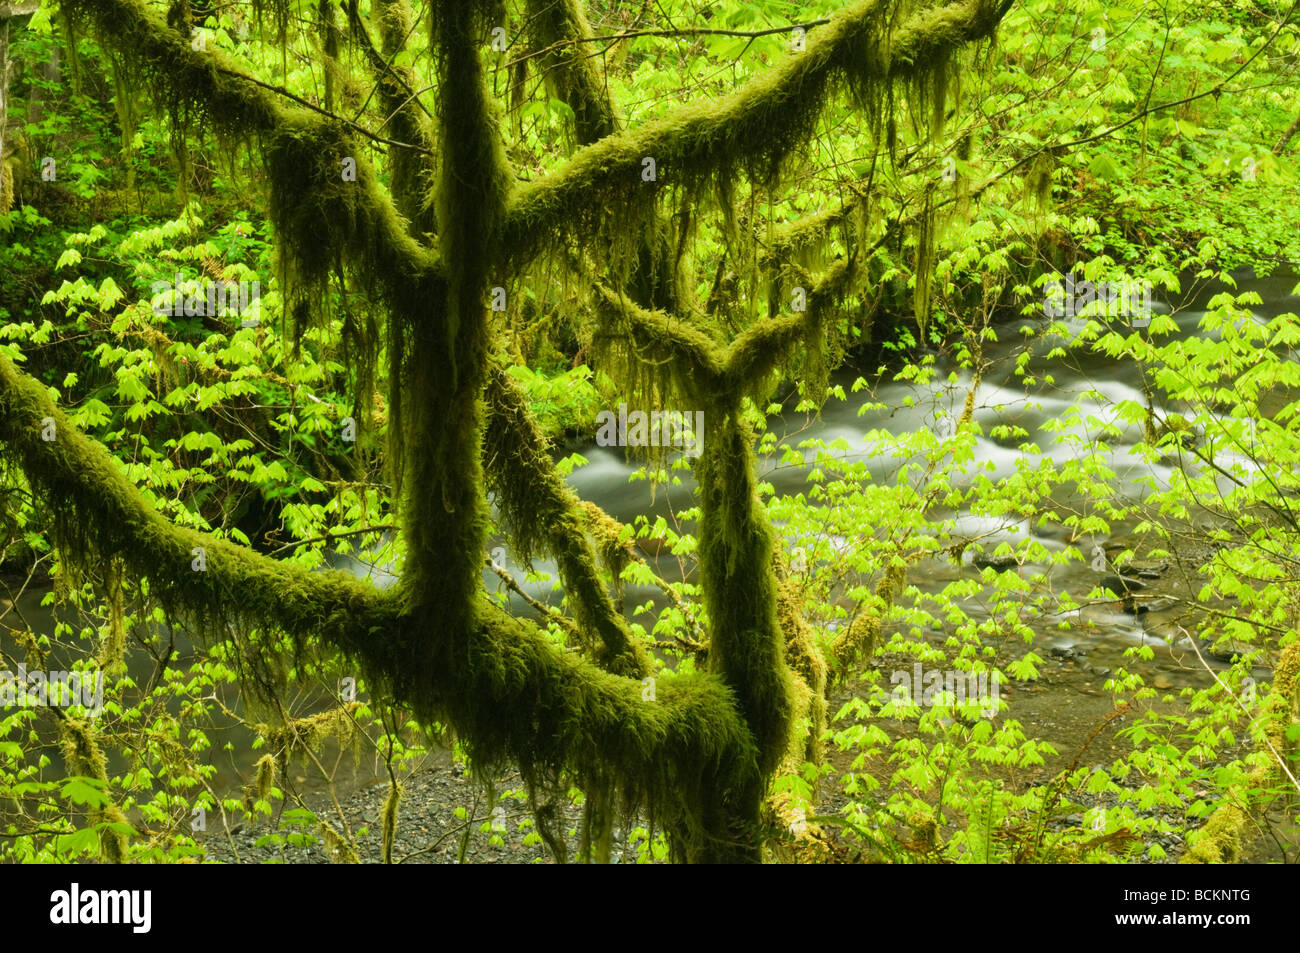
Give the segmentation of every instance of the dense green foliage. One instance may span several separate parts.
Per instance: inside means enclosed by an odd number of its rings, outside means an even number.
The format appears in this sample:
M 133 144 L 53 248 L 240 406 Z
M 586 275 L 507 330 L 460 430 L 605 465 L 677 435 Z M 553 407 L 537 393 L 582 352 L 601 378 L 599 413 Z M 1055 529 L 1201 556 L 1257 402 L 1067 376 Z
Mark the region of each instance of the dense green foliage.
M 50 0 L 9 24 L 11 74 L 0 182 L 0 438 L 7 669 L 104 671 L 103 710 L 0 707 L 0 855 L 19 860 L 173 861 L 205 855 L 196 809 L 216 832 L 251 816 L 274 845 L 317 839 L 346 860 L 369 838 L 394 860 L 403 787 L 443 744 L 486 785 L 517 767 L 526 836 L 567 857 L 553 803 L 581 804 L 579 856 L 604 861 L 620 826 L 638 860 L 1162 861 L 1171 833 L 1184 860 L 1237 861 L 1262 829 L 1293 852 L 1300 696 L 1297 315 L 1252 315 L 1258 296 L 1218 294 L 1193 334 L 1174 320 L 1208 284 L 1300 263 L 1295 76 L 1300 29 L 1290 5 L 1226 0 L 1218 5 L 876 0 L 834 4 L 685 0 L 651 4 L 440 0 L 416 12 L 403 0 L 200 2 Z M 1176 624 L 1224 663 L 1178 694 L 1147 683 L 1148 642 L 1100 681 L 1124 752 L 1106 765 L 1027 730 L 1013 700 L 899 697 L 888 670 L 905 659 L 1025 687 L 1041 677 L 1044 632 L 1088 629 L 1080 609 L 1127 593 L 1062 589 L 1053 578 L 1123 529 L 1141 544 L 1107 558 L 1173 559 L 1197 586 Z M 704 411 L 701 458 L 645 448 L 646 513 L 624 526 L 566 485 L 601 411 L 621 405 Z M 993 351 L 1019 336 L 999 390 L 1053 406 L 1055 373 L 1103 358 L 1141 378 L 1140 400 L 1071 392 L 1054 412 L 1060 443 L 1043 447 L 986 401 Z M 1171 304 L 1140 327 L 1114 308 L 1043 320 L 1051 282 L 1067 272 L 1096 283 L 1146 285 Z M 352 747 L 389 782 L 379 832 L 351 828 L 326 762 Z M 776 432 L 850 399 L 874 420 L 863 447 Z M 889 426 L 873 393 L 903 382 L 946 409 L 911 427 Z M 978 520 L 1052 528 L 1063 544 L 983 539 Z M 255 310 L 212 312 L 204 290 L 221 281 L 257 288 Z M 1135 498 L 1115 463 L 1120 450 L 1170 473 Z M 295 782 L 301 762 L 329 780 L 330 812 Z M 551 607 L 508 599 L 551 578 L 564 598 Z M 686 484 L 698 495 L 665 519 L 652 501 Z M 803 491 L 776 493 L 769 474 L 807 467 Z M 978 455 L 988 440 L 1017 453 L 1009 474 Z M 22 617 L 27 588 L 48 592 L 41 622 Z M 244 782 L 242 791 L 217 774 L 216 738 Z M 939 565 L 956 572 L 947 586 L 922 585 Z

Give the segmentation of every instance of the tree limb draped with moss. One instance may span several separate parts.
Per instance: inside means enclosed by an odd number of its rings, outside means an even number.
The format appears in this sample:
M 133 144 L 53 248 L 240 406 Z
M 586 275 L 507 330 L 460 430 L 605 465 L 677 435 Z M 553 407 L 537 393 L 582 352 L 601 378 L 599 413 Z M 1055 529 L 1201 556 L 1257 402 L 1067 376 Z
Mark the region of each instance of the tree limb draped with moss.
M 118 555 L 178 619 L 213 637 L 270 628 L 287 634 L 300 651 L 316 646 L 356 658 L 370 678 L 422 718 L 448 723 L 482 766 L 516 763 L 531 786 L 573 779 L 603 813 L 616 799 L 664 826 L 676 858 L 691 861 L 760 860 L 765 836 L 760 808 L 775 770 L 799 743 L 795 721 L 824 690 L 825 673 L 778 588 L 773 535 L 757 492 L 744 398 L 765 398 L 773 371 L 801 344 L 809 353 L 804 374 L 822 374 L 823 307 L 864 281 L 852 261 L 832 267 L 814 286 L 808 313 L 773 317 L 724 342 L 681 288 L 665 231 L 710 184 L 725 198 L 739 181 L 770 187 L 811 136 L 826 102 L 849 95 L 883 144 L 892 145 L 896 97 L 937 129 L 959 49 L 991 34 L 1010 4 L 1004 0 L 916 3 L 861 0 L 842 8 L 807 44 L 726 98 L 683 105 L 656 120 L 625 129 L 592 62 L 570 41 L 591 35 L 578 0 L 527 4 L 539 63 L 572 110 L 577 152 L 533 182 L 521 182 L 502 148 L 501 116 L 485 80 L 485 39 L 501 11 L 487 0 L 432 0 L 427 18 L 436 71 L 432 84 L 395 60 L 414 20 L 401 0 L 378 2 L 378 48 L 349 4 L 350 37 L 363 47 L 389 118 L 380 139 L 390 145 L 391 191 L 382 185 L 354 121 L 301 105 L 165 24 L 146 0 L 61 0 L 65 11 L 121 57 L 130 79 L 153 91 L 160 109 L 250 146 L 264 163 L 287 312 L 299 330 L 326 313 L 327 288 L 343 274 L 382 302 L 390 409 L 389 456 L 405 556 L 400 582 L 388 592 L 339 572 L 309 572 L 169 523 L 141 495 L 106 451 L 73 430 L 39 385 L 0 358 L 0 444 L 49 506 L 59 547 L 75 562 Z M 709 640 L 709 671 L 663 679 L 650 701 L 641 692 L 648 657 L 604 590 L 578 501 L 556 473 L 527 408 L 494 363 L 499 346 L 485 303 L 490 287 L 511 287 L 538 258 L 572 261 L 571 242 L 609 239 L 609 271 L 592 301 L 602 318 L 610 370 L 629 391 L 688 396 L 704 409 L 709 431 L 697 469 L 701 492 L 699 549 Z M 557 648 L 529 621 L 512 617 L 486 599 L 481 574 L 490 521 L 485 485 L 493 489 L 517 550 L 551 553 L 592 650 L 588 659 Z M 354 371 L 371 380 L 380 330 L 346 325 Z M 285 2 L 261 2 L 283 32 Z M 787 663 L 791 639 L 800 645 L 798 678 Z M 419 96 L 436 89 L 436 111 L 427 113 Z M 647 157 L 657 163 L 658 181 L 641 177 Z M 608 851 L 608 837 L 596 830 L 594 855 Z M 207 553 L 203 572 L 191 565 L 197 548 Z M 663 215 L 669 190 L 682 207 Z M 350 159 L 356 180 L 339 175 Z M 51 419 L 58 439 L 41 437 Z

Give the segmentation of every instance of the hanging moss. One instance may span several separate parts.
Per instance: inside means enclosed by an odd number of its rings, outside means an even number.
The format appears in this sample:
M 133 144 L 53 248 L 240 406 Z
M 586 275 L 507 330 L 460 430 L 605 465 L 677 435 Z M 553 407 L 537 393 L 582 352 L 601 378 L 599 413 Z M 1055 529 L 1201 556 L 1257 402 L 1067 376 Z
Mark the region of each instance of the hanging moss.
M 598 73 L 592 50 L 592 33 L 578 0 L 528 0 L 526 21 L 531 47 L 540 54 L 535 60 L 552 97 L 564 100 L 573 111 L 574 138 L 579 145 L 589 145 L 621 131 L 621 123 L 609 98 L 608 82 Z M 642 180 L 642 188 L 602 221 L 598 233 L 587 235 L 587 245 L 607 249 L 602 257 L 607 276 L 643 308 L 675 310 L 685 297 L 683 289 L 689 287 L 689 279 L 680 268 L 680 254 L 673 255 L 668 227 L 657 210 L 641 200 L 658 195 L 658 188 Z M 513 81 L 517 90 L 513 110 L 522 105 L 522 88 L 530 59 L 521 57 Z
M 341 262 L 363 276 L 365 283 L 384 300 L 393 316 L 388 327 L 391 381 L 401 381 L 413 323 L 445 297 L 436 257 L 412 240 L 407 226 L 377 182 L 372 169 L 348 133 L 317 114 L 285 106 L 274 94 L 248 79 L 218 51 L 192 51 L 187 37 L 161 27 L 141 0 L 71 0 L 63 6 L 74 18 L 89 24 L 121 53 L 135 85 L 151 89 L 165 111 L 183 125 L 198 121 L 234 142 L 259 142 L 271 185 L 269 215 L 275 230 L 287 311 L 300 329 L 310 320 L 325 320 L 326 283 Z M 378 349 L 373 322 L 345 321 L 345 346 L 362 406 L 358 408 L 359 419 L 365 421 L 372 369 Z M 393 388 L 392 420 L 394 481 L 401 482 L 401 388 Z M 287 8 L 280 4 L 265 5 L 282 28 Z M 343 160 L 356 162 L 356 181 L 343 179 Z
M 382 55 L 377 54 L 367 34 L 362 33 L 360 41 L 376 75 L 384 111 L 389 116 L 388 125 L 395 140 L 419 146 L 430 154 L 390 146 L 391 191 L 397 207 L 410 223 L 412 235 L 417 238 L 436 235 L 437 226 L 434 202 L 438 172 L 436 153 L 437 132 L 433 117 L 423 107 L 415 92 L 424 85 L 411 68 L 397 65 L 393 61 L 406 47 L 406 41 L 412 32 L 410 7 L 406 0 L 382 0 L 374 9 L 380 25 Z M 359 22 L 354 24 L 354 29 L 365 31 Z
M 608 864 L 612 851 L 615 816 L 614 798 L 616 793 L 608 780 L 594 777 L 586 781 L 579 850 L 584 863 Z
M 855 665 L 872 654 L 879 642 L 883 620 L 905 586 L 907 566 L 901 557 L 896 557 L 886 568 L 875 589 L 875 605 L 867 609 L 861 609 L 851 624 L 838 635 L 832 644 L 830 652 L 837 678 L 841 680 L 854 670 Z
M 536 822 L 537 831 L 558 865 L 565 865 L 568 861 L 568 848 L 562 827 L 564 819 L 560 811 L 561 800 L 557 797 L 543 801 L 538 797 L 539 792 L 535 785 L 528 785 L 529 806 Z
M 89 24 L 97 35 L 112 41 L 108 44 L 125 55 L 159 97 L 170 116 L 199 114 L 235 137 L 272 128 L 281 111 L 272 93 L 213 69 L 214 64 L 229 68 L 233 65 L 218 53 L 192 51 L 188 34 L 164 28 L 142 0 L 68 0 L 60 6 L 76 23 Z
M 350 839 L 340 832 L 327 819 L 321 818 L 318 821 L 325 851 L 333 863 L 344 864 L 360 864 L 361 860 Z
M 577 153 L 568 163 L 550 175 L 522 187 L 513 201 L 504 235 L 516 258 L 527 258 L 558 229 L 581 237 L 595 234 L 611 208 L 624 209 L 634 195 L 652 201 L 652 191 L 640 188 L 643 157 L 654 157 L 659 175 L 678 183 L 701 182 L 717 174 L 741 172 L 751 181 L 774 182 L 789 155 L 807 142 L 824 105 L 837 84 L 847 85 L 875 129 L 886 112 L 887 92 L 895 82 L 906 81 L 919 88 L 930 73 L 946 73 L 949 50 L 988 34 L 1009 7 L 1009 0 L 969 0 L 943 7 L 924 7 L 890 33 L 891 5 L 880 0 L 862 0 L 838 12 L 831 23 L 817 32 L 803 52 L 790 55 L 728 97 L 707 103 L 691 103 L 623 135 L 609 136 Z M 931 79 L 931 90 L 943 85 Z
M 14 193 L 14 178 L 9 160 L 0 158 L 0 215 L 5 215 L 12 209 Z
M 323 58 L 324 75 L 323 106 L 328 111 L 333 112 L 335 105 L 335 88 L 338 76 L 339 41 L 340 35 L 334 5 L 330 0 L 319 0 L 317 11 L 317 21 Z
M 1025 183 L 1027 195 L 1033 199 L 1037 213 L 1042 214 L 1050 208 L 1052 195 L 1053 176 L 1056 166 L 1055 160 L 1050 151 L 1044 150 L 1032 162 L 1026 175 Z
M 367 660 L 381 670 L 396 671 L 395 660 L 374 633 L 387 630 L 395 613 L 392 597 L 343 572 L 310 572 L 260 556 L 251 550 L 171 524 L 144 499 L 105 450 L 79 433 L 50 401 L 44 387 L 20 372 L 7 358 L 0 358 L 0 450 L 8 463 L 20 467 L 50 516 L 62 558 L 71 565 L 93 565 L 95 552 L 117 554 L 123 575 L 148 579 L 167 612 L 199 636 L 224 641 L 236 626 L 245 632 L 273 621 L 305 646 L 324 641 Z M 54 421 L 56 440 L 47 442 L 41 439 L 45 417 Z M 203 550 L 202 570 L 195 569 L 198 549 Z
M 824 267 L 825 260 L 811 261 L 812 255 L 823 259 L 825 248 L 830 236 L 860 211 L 865 202 L 865 193 L 839 205 L 803 216 L 778 228 L 772 228 L 766 239 L 766 247 L 759 262 L 762 267 L 774 269 L 784 262 L 796 261 L 805 270 Z
M 828 350 L 834 345 L 828 331 L 829 317 L 850 286 L 851 281 L 857 274 L 855 257 L 835 262 L 806 294 L 806 311 L 789 313 L 751 326 L 730 345 L 725 358 L 727 386 L 732 393 L 740 393 L 761 404 L 771 391 L 773 372 L 783 368 L 791 378 L 801 378 L 807 383 L 809 396 L 820 403 L 829 375 Z M 803 346 L 804 365 L 796 373 L 791 361 L 796 345 Z
M 690 204 L 712 191 L 730 217 L 742 179 L 754 191 L 776 182 L 838 87 L 854 94 L 874 127 L 891 118 L 895 85 L 908 84 L 913 105 L 941 119 L 952 48 L 989 32 L 1007 4 L 976 0 L 936 7 L 863 0 L 844 10 L 808 49 L 716 103 L 691 105 L 631 133 L 616 133 L 612 111 L 602 119 L 591 66 L 570 57 L 557 73 L 565 95 L 589 104 L 584 137 L 599 138 L 554 174 L 514 191 L 497 130 L 502 119 L 486 91 L 481 59 L 484 32 L 504 15 L 500 2 L 435 0 L 430 18 L 438 61 L 438 123 L 425 124 L 411 108 L 405 129 L 421 157 L 436 136 L 438 162 L 412 158 L 396 207 L 380 186 L 350 127 L 285 104 L 219 56 L 190 51 L 186 38 L 160 25 L 142 0 L 68 0 L 65 7 L 115 47 L 180 124 L 202 117 L 231 139 L 255 144 L 266 160 L 286 301 L 298 327 L 323 318 L 329 282 L 358 283 L 386 309 L 393 460 L 407 559 L 400 584 L 388 595 L 342 573 L 307 573 L 170 524 L 145 503 L 105 453 L 71 429 L 40 387 L 0 357 L 0 443 L 54 514 L 56 539 L 73 565 L 89 563 L 94 550 L 123 553 L 123 571 L 146 577 L 168 613 L 211 641 L 238 638 L 257 679 L 276 682 L 279 652 L 328 647 L 356 660 L 376 690 L 454 727 L 484 770 L 515 761 L 531 790 L 573 779 L 592 796 L 586 832 L 590 856 L 605 857 L 616 808 L 641 811 L 667 831 L 675 858 L 690 860 L 759 860 L 764 786 L 790 748 L 797 719 L 816 721 L 819 673 L 788 608 L 780 609 L 772 571 L 772 534 L 754 487 L 752 436 L 740 420 L 744 397 L 764 395 L 772 374 L 804 344 L 807 374 L 824 376 L 824 324 L 857 278 L 855 260 L 831 267 L 816 286 L 808 315 L 779 316 L 748 329 L 727 349 L 711 317 L 676 302 L 678 283 L 665 281 L 697 223 Z M 652 702 L 641 699 L 641 684 L 560 652 L 531 624 L 511 618 L 484 597 L 480 577 L 487 528 L 483 452 L 516 546 L 554 551 L 581 622 L 600 632 L 609 668 L 639 674 L 647 663 L 609 602 L 585 534 L 608 529 L 583 517 L 551 467 L 519 396 L 492 382 L 485 292 L 510 281 L 540 251 L 571 262 L 568 238 L 591 240 L 609 267 L 590 298 L 599 319 L 593 345 L 628 391 L 656 407 L 687 400 L 707 414 L 703 456 L 696 466 L 701 489 L 700 554 L 704 599 L 711 621 L 710 674 L 664 678 Z M 348 319 L 349 352 L 357 374 L 369 373 L 379 348 L 374 322 Z M 563 0 L 537 29 L 580 36 L 587 30 L 576 2 Z M 725 225 L 742 270 L 755 271 L 738 219 Z M 41 417 L 54 416 L 61 438 L 51 445 L 38 438 Z M 436 175 L 436 215 L 429 216 L 420 189 Z M 327 845 L 354 859 L 351 847 L 325 823 Z M 284 26 L 288 0 L 267 1 L 263 7 Z M 677 219 L 666 228 L 659 203 L 675 200 Z M 284 751 L 299 743 L 300 723 L 280 740 Z M 656 159 L 658 178 L 642 179 L 645 157 Z M 207 552 L 204 570 L 190 564 L 196 547 Z M 345 160 L 355 163 L 355 182 L 339 175 Z M 311 724 L 339 729 L 337 716 Z M 400 97 L 402 80 L 380 95 Z M 496 423 L 485 418 L 485 387 Z
M 650 672 L 650 661 L 643 648 L 633 641 L 622 614 L 618 613 L 596 569 L 593 550 L 584 531 L 591 518 L 580 510 L 578 500 L 559 475 L 547 450 L 547 443 L 527 405 L 527 397 L 501 365 L 494 364 L 490 371 L 486 394 L 490 410 L 485 433 L 484 453 L 488 490 L 495 496 L 516 557 L 527 565 L 535 556 L 548 552 L 556 558 L 567 596 L 582 628 L 598 634 L 602 651 L 596 661 L 608 670 L 639 677 Z M 617 580 L 618 571 L 612 558 L 606 558 L 606 565 Z
M 591 29 L 577 0 L 528 0 L 526 7 L 530 44 L 533 50 L 539 52 L 536 65 L 553 97 L 562 98 L 573 111 L 576 140 L 582 145 L 588 145 L 616 132 L 620 126 L 608 94 L 608 85 L 596 69 L 596 59 L 588 45 L 575 42 L 579 38 L 591 37 Z
M 914 315 L 922 343 L 925 339 L 930 316 L 935 259 L 935 217 L 932 188 L 927 188 L 918 220 L 915 238 L 915 258 L 913 272 L 914 287 L 913 302 Z
M 125 642 L 126 634 L 124 620 L 125 612 L 123 602 L 123 578 L 119 559 L 105 559 L 104 587 L 108 609 L 107 631 L 98 655 L 98 665 L 110 674 L 122 674 L 126 672 L 125 657 Z
M 313 715 L 292 719 L 279 728 L 271 729 L 259 725 L 259 732 L 265 736 L 270 746 L 286 764 L 296 755 L 305 762 L 311 753 L 319 753 L 327 741 L 336 741 L 341 749 L 351 746 L 359 759 L 361 734 L 356 723 L 356 711 L 363 706 L 359 702 L 351 702 L 332 707 Z M 263 789 L 263 770 L 271 771 L 267 785 L 273 783 L 274 758 L 267 754 L 258 764 L 258 791 Z
M 276 758 L 270 754 L 265 754 L 257 762 L 254 788 L 257 799 L 265 801 L 269 798 L 276 779 L 277 767 Z
M 735 815 L 761 785 L 756 749 L 746 725 L 737 717 L 735 697 L 715 676 L 697 675 L 660 679 L 654 701 L 643 701 L 641 682 L 601 672 L 569 655 L 558 655 L 534 629 L 491 606 L 483 607 L 483 628 L 470 643 L 470 657 L 462 679 L 438 678 L 439 699 L 451 723 L 462 733 L 475 764 L 487 767 L 518 763 L 526 781 L 541 786 L 567 772 L 583 788 L 610 784 L 623 793 L 628 810 L 639 808 L 666 829 L 675 858 L 689 862 L 753 857 L 752 831 L 737 830 L 722 821 Z
M 102 784 L 105 796 L 109 796 L 106 760 L 95 739 L 93 724 L 86 720 L 66 716 L 56 710 L 60 745 L 69 776 L 92 777 Z M 99 833 L 101 854 L 107 863 L 121 864 L 128 862 L 128 848 L 126 836 L 121 832 L 104 827 Z M 93 809 L 88 813 L 92 825 L 110 824 L 129 826 L 126 817 L 118 806 L 110 799 L 104 806 Z
M 715 407 L 711 413 L 710 430 L 697 470 L 700 489 L 699 555 L 702 587 L 712 629 L 710 662 L 737 694 L 741 709 L 758 743 L 762 770 L 769 774 L 785 751 L 791 727 L 791 684 L 784 658 L 784 642 L 776 616 L 776 601 L 770 568 L 772 537 L 761 502 L 757 499 L 752 460 L 752 436 L 735 408 Z
M 629 406 L 652 409 L 702 409 L 725 393 L 723 381 L 724 365 L 720 342 L 698 327 L 674 315 L 646 309 L 600 285 L 595 303 L 600 320 L 590 339 L 591 358 L 617 382 Z M 651 468 L 663 468 L 672 449 L 666 446 L 641 448 Z
M 382 862 L 386 864 L 392 864 L 392 855 L 398 823 L 398 809 L 402 794 L 402 785 L 393 779 L 389 785 L 388 791 L 381 808 L 381 850 Z

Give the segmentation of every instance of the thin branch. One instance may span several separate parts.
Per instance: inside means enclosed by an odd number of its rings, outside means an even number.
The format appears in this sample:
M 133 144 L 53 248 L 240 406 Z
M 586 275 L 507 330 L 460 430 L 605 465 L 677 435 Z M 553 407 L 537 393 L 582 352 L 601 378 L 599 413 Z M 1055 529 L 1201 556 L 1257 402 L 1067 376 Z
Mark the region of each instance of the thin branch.
M 688 37 L 712 35 L 756 39 L 766 36 L 791 32 L 801 29 L 806 31 L 832 23 L 831 18 L 822 18 L 806 22 L 750 31 L 714 28 L 649 29 L 628 31 L 606 35 L 576 36 L 567 38 L 509 61 L 504 66 L 509 67 L 572 45 L 591 43 L 613 43 L 641 37 Z
M 378 534 L 385 530 L 394 530 L 394 526 L 386 524 L 379 526 L 366 527 L 359 529 L 326 534 L 285 544 L 271 551 L 268 555 L 275 556 L 281 552 L 320 542 L 331 542 L 335 540 L 359 535 Z
M 1196 639 L 1189 634 L 1184 627 L 1179 626 L 1187 636 L 1201 664 L 1214 680 L 1233 701 L 1236 706 L 1245 714 L 1248 720 L 1253 721 L 1254 717 L 1244 704 L 1221 678 L 1208 665 L 1196 644 Z M 1291 770 L 1286 761 L 1268 739 L 1267 731 L 1263 736 L 1263 742 L 1276 761 L 1278 766 L 1298 792 L 1300 792 L 1300 781 Z M 1291 691 L 1295 692 L 1294 685 Z
M 244 73 L 218 66 L 214 70 L 224 75 L 230 76 L 252 84 L 291 100 L 299 105 L 320 115 L 340 123 L 374 141 L 393 147 L 405 149 L 432 156 L 436 154 L 433 150 L 416 145 L 389 139 L 372 132 L 358 123 L 318 106 L 280 86 L 262 81 Z
M 485 558 L 485 564 L 490 567 L 507 586 L 511 590 L 519 596 L 532 608 L 541 615 L 554 621 L 563 628 L 576 640 L 581 643 L 583 639 L 582 633 L 574 623 L 553 607 L 543 604 L 534 598 L 521 588 L 510 574 L 496 564 L 490 556 Z

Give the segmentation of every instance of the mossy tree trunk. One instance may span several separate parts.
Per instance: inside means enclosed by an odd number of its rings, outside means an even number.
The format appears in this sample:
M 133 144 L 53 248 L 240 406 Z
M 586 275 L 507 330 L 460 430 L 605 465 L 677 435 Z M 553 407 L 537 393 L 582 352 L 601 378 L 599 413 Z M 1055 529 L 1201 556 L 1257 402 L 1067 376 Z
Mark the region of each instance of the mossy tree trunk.
M 848 5 L 801 50 L 725 99 L 680 107 L 654 122 L 624 130 L 596 68 L 578 49 L 590 31 L 578 0 L 522 2 L 556 92 L 573 108 L 575 152 L 560 166 L 524 184 L 502 151 L 500 111 L 484 83 L 488 38 L 503 9 L 488 0 L 434 0 L 426 25 L 438 70 L 433 84 L 391 61 L 407 41 L 412 14 L 404 0 L 377 0 L 377 45 L 353 4 L 344 3 L 348 33 L 374 74 L 386 113 L 391 191 L 383 187 L 350 122 L 302 109 L 166 25 L 146 0 L 62 0 L 64 9 L 111 47 L 169 110 L 200 115 L 230 140 L 259 142 L 268 172 L 270 217 L 277 232 L 287 310 L 300 324 L 323 312 L 324 293 L 341 266 L 384 303 L 389 361 L 390 449 L 406 559 L 400 585 L 383 592 L 342 573 L 309 573 L 172 525 L 152 509 L 102 448 L 74 431 L 40 386 L 0 357 L 0 445 L 52 507 L 59 544 L 72 558 L 120 555 L 125 571 L 147 578 L 175 617 L 217 637 L 231 624 L 279 627 L 304 646 L 318 645 L 356 659 L 379 688 L 424 717 L 449 722 L 484 767 L 514 761 L 533 787 L 570 778 L 593 793 L 591 851 L 605 853 L 615 798 L 664 826 L 676 857 L 691 861 L 756 861 L 763 855 L 762 802 L 773 773 L 792 748 L 796 709 L 824 687 L 825 666 L 795 632 L 797 611 L 779 597 L 773 536 L 755 486 L 752 435 L 743 418 L 746 398 L 764 400 L 774 375 L 801 353 L 804 376 L 824 375 L 825 315 L 864 281 L 854 255 L 813 281 L 807 308 L 758 319 L 728 340 L 685 299 L 662 223 L 688 220 L 705 185 L 716 185 L 729 223 L 735 181 L 769 187 L 810 138 L 826 102 L 850 92 L 877 130 L 903 87 L 927 113 L 942 96 L 955 50 L 990 34 L 1009 4 L 1003 0 L 966 0 L 942 6 L 863 0 Z M 591 339 L 630 395 L 652 406 L 692 406 L 705 411 L 699 538 L 702 587 L 710 624 L 710 672 L 666 679 L 648 700 L 639 681 L 650 665 L 599 578 L 589 513 L 558 476 L 525 405 L 498 366 L 487 295 L 495 287 L 514 293 L 540 263 L 563 266 L 590 288 Z M 487 599 L 480 580 L 489 520 L 484 481 L 497 497 L 516 552 L 552 554 L 591 650 L 584 659 L 556 649 L 531 622 L 510 617 Z M 359 378 L 371 379 L 375 331 L 354 326 Z M 573 250 L 606 241 L 610 261 L 590 261 Z M 645 158 L 653 158 L 671 191 L 642 178 Z M 209 572 L 189 572 L 190 550 L 206 546 Z M 59 441 L 40 439 L 45 417 L 57 423 Z M 435 88 L 436 109 L 428 112 L 417 90 Z M 287 3 L 263 3 L 282 25 Z M 355 162 L 356 180 L 340 180 L 340 166 Z M 774 288 L 790 264 L 773 261 Z M 796 643 L 797 678 L 785 658 Z

